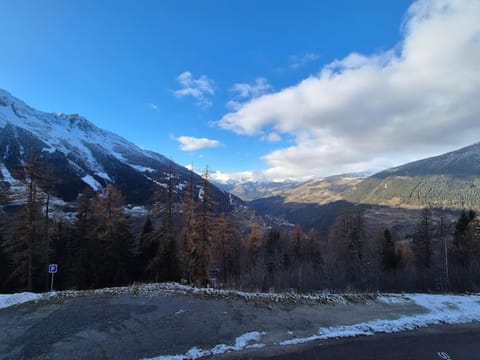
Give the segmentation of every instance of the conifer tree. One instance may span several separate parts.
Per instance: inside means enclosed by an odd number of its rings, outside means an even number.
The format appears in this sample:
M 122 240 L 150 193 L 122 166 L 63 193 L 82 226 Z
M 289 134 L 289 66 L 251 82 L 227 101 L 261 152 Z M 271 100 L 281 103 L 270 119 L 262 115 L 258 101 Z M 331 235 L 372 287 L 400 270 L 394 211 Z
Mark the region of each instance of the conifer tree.
M 247 237 L 246 244 L 247 249 L 248 257 L 252 266 L 256 265 L 258 259 L 264 247 L 264 242 L 263 240 L 264 236 L 263 232 L 260 227 L 256 222 L 252 227 L 250 232 Z
M 413 239 L 412 250 L 414 254 L 417 268 L 417 270 L 421 271 L 431 268 L 432 250 L 432 242 L 433 228 L 431 216 L 431 209 L 427 207 L 422 210 L 420 218 L 418 223 L 416 229 Z
M 183 225 L 183 246 L 181 259 L 182 259 L 182 278 L 189 283 L 191 283 L 193 279 L 193 275 L 194 259 L 193 255 L 195 250 L 195 246 L 198 241 L 199 234 L 198 236 L 196 217 L 194 195 L 193 173 L 191 170 L 190 174 L 190 178 L 184 198 Z
M 105 195 L 98 195 L 94 209 L 96 243 L 95 247 L 98 255 L 96 266 L 96 276 L 95 286 L 99 287 L 111 285 L 119 285 L 127 283 L 130 279 L 129 275 L 132 267 L 134 256 L 134 251 L 133 238 L 130 231 L 130 225 L 129 220 L 124 211 L 124 196 L 114 187 L 108 184 Z
M 385 229 L 383 234 L 382 247 L 382 265 L 384 271 L 390 271 L 396 269 L 397 265 L 397 257 L 395 251 L 395 247 L 394 240 L 392 234 L 389 229 Z
M 207 284 L 209 280 L 209 274 L 211 262 L 211 233 L 212 227 L 211 225 L 210 194 L 208 178 L 208 169 L 207 167 L 203 179 L 202 185 L 199 192 L 199 196 L 201 203 L 200 216 L 198 224 L 198 237 L 196 243 L 194 243 L 192 256 L 193 264 L 193 270 L 192 272 L 193 280 L 199 282 L 203 285 Z
M 451 254 L 454 261 L 465 269 L 469 267 L 472 260 L 473 250 L 473 236 L 472 232 L 470 228 L 470 224 L 475 220 L 475 214 L 471 209 L 468 214 L 464 209 L 456 223 L 455 227 L 454 238 L 451 249 Z
M 302 261 L 302 258 L 304 254 L 304 247 L 305 235 L 301 226 L 302 225 L 296 224 L 292 231 L 291 230 L 289 238 L 290 240 L 290 245 L 292 249 L 293 254 L 297 262 L 298 261 Z
M 214 242 L 213 247 L 215 250 L 216 260 L 220 267 L 222 280 L 226 283 L 233 272 L 234 265 L 235 249 L 234 240 L 235 242 L 233 227 L 228 217 L 223 212 L 215 223 Z

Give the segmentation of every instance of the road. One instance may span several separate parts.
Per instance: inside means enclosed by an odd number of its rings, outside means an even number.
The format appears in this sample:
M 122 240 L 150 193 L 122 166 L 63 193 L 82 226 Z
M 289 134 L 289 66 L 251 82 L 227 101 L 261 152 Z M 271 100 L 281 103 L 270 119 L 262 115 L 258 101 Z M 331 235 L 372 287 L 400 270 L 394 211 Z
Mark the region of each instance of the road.
M 0 359 L 30 359 L 41 360 L 116 359 L 135 360 L 163 355 L 185 354 L 194 349 L 211 349 L 228 346 L 243 350 L 247 344 L 235 345 L 246 335 L 261 332 L 258 341 L 264 348 L 226 353 L 215 358 L 223 359 L 394 359 L 442 359 L 439 354 L 444 355 L 443 360 L 460 359 L 480 359 L 480 322 L 468 325 L 435 327 L 391 335 L 379 335 L 349 339 L 313 342 L 295 346 L 278 346 L 280 342 L 293 337 L 304 338 L 316 333 L 320 327 L 355 324 L 381 319 L 387 321 L 396 319 L 400 316 L 414 316 L 424 314 L 426 309 L 412 302 L 396 302 L 386 303 L 382 301 L 338 302 L 329 304 L 277 302 L 261 302 L 232 297 L 221 298 L 201 297 L 187 294 L 159 291 L 145 292 L 138 290 L 127 292 L 88 292 L 70 297 L 55 297 L 6 308 L 0 310 Z
M 379 335 L 350 339 L 346 339 L 307 345 L 301 348 L 291 348 L 287 352 L 271 354 L 266 353 L 260 354 L 244 354 L 241 359 L 297 360 L 329 359 L 336 360 L 379 360 L 383 359 L 394 360 L 412 360 L 416 359 L 427 360 L 480 360 L 480 323 L 457 326 L 441 326 L 415 331 L 386 335 Z

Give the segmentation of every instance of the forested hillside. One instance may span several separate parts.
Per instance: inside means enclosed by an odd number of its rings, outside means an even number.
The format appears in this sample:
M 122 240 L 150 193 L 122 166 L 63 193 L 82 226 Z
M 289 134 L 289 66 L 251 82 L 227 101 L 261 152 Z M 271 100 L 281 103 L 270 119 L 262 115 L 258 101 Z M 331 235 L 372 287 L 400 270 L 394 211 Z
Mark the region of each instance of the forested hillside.
M 480 209 L 480 144 L 477 143 L 468 147 L 436 157 L 425 159 L 387 170 L 371 176 L 359 183 L 351 190 L 342 194 L 345 200 L 357 203 L 372 204 L 382 204 L 395 206 L 404 205 L 442 207 L 456 209 L 473 208 Z

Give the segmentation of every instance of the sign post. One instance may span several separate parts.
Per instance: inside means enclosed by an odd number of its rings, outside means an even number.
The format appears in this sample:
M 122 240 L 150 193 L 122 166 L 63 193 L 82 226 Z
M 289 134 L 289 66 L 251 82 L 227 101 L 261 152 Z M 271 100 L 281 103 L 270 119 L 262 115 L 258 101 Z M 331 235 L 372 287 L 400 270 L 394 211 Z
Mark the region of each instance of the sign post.
M 48 272 L 51 274 L 51 287 L 50 291 L 53 292 L 54 274 L 57 273 L 58 267 L 58 265 L 56 264 L 49 264 L 48 268 Z

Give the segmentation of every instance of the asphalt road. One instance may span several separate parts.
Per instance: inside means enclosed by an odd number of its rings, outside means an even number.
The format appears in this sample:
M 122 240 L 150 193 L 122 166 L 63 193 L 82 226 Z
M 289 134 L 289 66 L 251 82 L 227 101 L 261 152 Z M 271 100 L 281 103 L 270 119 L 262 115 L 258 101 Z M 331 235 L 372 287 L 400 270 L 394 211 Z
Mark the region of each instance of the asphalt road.
M 278 346 L 279 342 L 294 336 L 301 338 L 315 333 L 320 326 L 332 326 L 336 324 L 354 324 L 380 318 L 386 320 L 409 315 L 422 314 L 424 310 L 417 305 L 409 303 L 387 303 L 375 301 L 341 304 L 306 304 L 272 303 L 267 306 L 237 299 L 225 299 L 201 298 L 188 295 L 155 292 L 150 294 L 85 294 L 79 297 L 53 298 L 0 309 L 0 359 L 69 360 L 98 360 L 108 359 L 135 360 L 163 355 L 186 354 L 193 346 L 208 350 L 220 344 L 235 345 L 239 336 L 254 331 L 266 332 L 261 338 L 264 348 L 228 353 L 213 358 L 218 359 L 382 359 L 432 359 L 436 360 L 471 359 L 480 360 L 480 322 L 467 325 L 434 327 L 396 334 L 314 342 L 296 346 Z
M 376 335 L 369 337 L 339 340 L 328 343 L 319 343 L 309 347 L 287 353 L 272 355 L 265 355 L 260 357 L 252 356 L 245 358 L 254 358 L 282 360 L 286 359 L 290 360 L 303 359 L 301 360 L 318 359 L 349 360 L 379 360 L 383 359 L 398 360 L 476 360 L 480 360 L 480 323 L 458 326 L 443 326 L 417 331 L 386 335 Z

